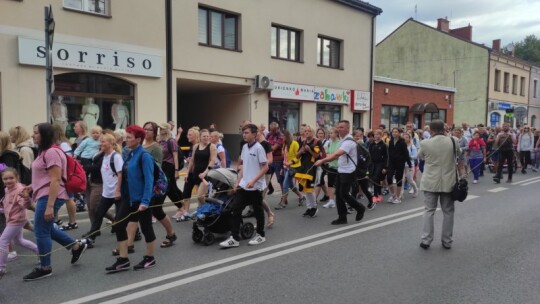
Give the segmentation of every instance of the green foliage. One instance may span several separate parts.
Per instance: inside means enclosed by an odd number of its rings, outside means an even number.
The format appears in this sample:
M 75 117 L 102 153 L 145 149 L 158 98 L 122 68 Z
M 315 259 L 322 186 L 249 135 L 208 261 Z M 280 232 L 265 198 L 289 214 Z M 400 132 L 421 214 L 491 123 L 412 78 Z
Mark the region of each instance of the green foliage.
M 515 43 L 515 56 L 528 61 L 536 65 L 536 66 L 540 66 L 540 40 L 534 35 L 529 35 L 522 41 Z

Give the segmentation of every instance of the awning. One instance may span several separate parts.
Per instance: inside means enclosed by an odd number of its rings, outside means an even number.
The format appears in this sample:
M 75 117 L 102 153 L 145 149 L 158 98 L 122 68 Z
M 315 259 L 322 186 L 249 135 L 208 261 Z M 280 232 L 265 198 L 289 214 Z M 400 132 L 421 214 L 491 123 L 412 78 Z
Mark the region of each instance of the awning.
M 411 112 L 420 113 L 438 113 L 439 110 L 435 103 L 428 102 L 426 103 L 418 103 L 412 106 L 410 110 Z

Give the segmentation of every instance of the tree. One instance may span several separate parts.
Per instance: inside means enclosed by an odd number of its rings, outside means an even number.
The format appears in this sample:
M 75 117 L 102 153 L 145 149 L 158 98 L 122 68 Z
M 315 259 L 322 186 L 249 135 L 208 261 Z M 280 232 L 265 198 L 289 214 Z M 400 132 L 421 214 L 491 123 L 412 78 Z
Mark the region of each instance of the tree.
M 540 40 L 534 35 L 529 35 L 522 41 L 515 43 L 515 56 L 528 61 L 538 66 L 540 65 Z

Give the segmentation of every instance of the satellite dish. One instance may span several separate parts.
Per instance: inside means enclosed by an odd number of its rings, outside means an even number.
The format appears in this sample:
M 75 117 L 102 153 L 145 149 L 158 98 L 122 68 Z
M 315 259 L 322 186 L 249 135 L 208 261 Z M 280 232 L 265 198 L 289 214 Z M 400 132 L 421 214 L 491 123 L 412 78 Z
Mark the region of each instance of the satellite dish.
M 512 43 L 509 44 L 504 47 L 505 50 L 509 52 L 513 52 L 514 50 L 514 44 Z

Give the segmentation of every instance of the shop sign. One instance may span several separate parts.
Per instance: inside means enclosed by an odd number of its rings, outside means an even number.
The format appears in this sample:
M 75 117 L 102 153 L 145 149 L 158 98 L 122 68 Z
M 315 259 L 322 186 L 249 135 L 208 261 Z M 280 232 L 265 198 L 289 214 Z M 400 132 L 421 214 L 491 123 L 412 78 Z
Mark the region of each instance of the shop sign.
M 500 118 L 500 114 L 495 112 L 496 113 L 491 113 L 490 118 L 491 123 L 495 123 L 495 124 L 499 122 Z
M 152 77 L 162 77 L 162 57 L 157 55 L 137 53 L 116 49 L 108 49 L 55 42 L 51 53 L 54 67 L 73 69 L 125 74 L 138 75 Z M 19 37 L 18 40 L 19 63 L 22 64 L 45 66 L 46 58 L 46 49 L 42 40 Z
M 499 102 L 498 105 L 498 110 L 504 110 L 511 109 L 511 104 L 502 102 Z
M 288 99 L 295 100 L 306 100 L 313 101 L 314 91 L 314 87 L 312 86 L 296 84 L 278 82 L 274 82 L 274 87 L 271 91 L 270 96 L 272 98 Z
M 360 91 L 355 90 L 353 98 L 354 98 L 353 106 L 352 110 L 355 111 L 369 111 L 370 109 L 370 92 Z
M 319 102 L 345 103 L 349 105 L 351 94 L 351 90 L 347 90 L 331 88 L 319 87 L 315 87 L 314 94 L 314 101 Z

